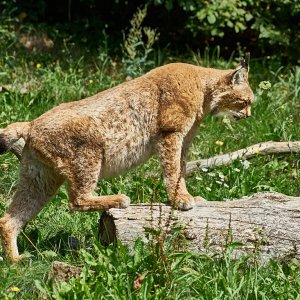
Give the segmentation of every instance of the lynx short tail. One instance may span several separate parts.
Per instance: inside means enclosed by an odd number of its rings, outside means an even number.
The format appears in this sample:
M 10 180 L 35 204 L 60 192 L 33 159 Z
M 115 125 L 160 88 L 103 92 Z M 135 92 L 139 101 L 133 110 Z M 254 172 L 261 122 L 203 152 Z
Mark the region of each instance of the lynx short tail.
M 2 154 L 6 152 L 11 150 L 13 144 L 21 138 L 27 139 L 28 134 L 30 126 L 30 122 L 19 122 L 11 124 L 8 127 L 0 129 L 0 154 Z

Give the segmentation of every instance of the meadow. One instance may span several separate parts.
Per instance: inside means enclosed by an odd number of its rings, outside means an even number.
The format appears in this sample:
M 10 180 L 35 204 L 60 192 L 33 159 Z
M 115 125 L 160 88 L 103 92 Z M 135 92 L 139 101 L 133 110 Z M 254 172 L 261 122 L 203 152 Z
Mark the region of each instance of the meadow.
M 20 249 L 29 258 L 15 265 L 8 265 L 5 260 L 0 261 L 0 299 L 7 299 L 244 299 L 300 299 L 300 263 L 295 259 L 288 261 L 272 261 L 262 264 L 257 259 L 259 252 L 239 259 L 232 259 L 231 252 L 236 245 L 231 245 L 221 254 L 194 253 L 177 249 L 172 239 L 165 240 L 162 247 L 137 240 L 132 252 L 120 244 L 104 248 L 97 240 L 97 220 L 102 212 L 88 213 L 68 212 L 66 188 L 62 187 L 52 201 L 44 208 L 40 214 L 25 227 L 18 241 Z M 1 55 L 0 72 L 0 128 L 16 121 L 31 120 L 59 103 L 77 100 L 94 94 L 143 73 L 156 66 L 175 61 L 182 61 L 208 67 L 233 68 L 238 64 L 239 55 L 235 54 L 229 59 L 225 60 L 221 57 L 219 48 L 199 53 L 191 52 L 183 57 L 172 56 L 162 50 L 138 52 L 132 61 L 129 56 L 120 58 L 110 55 L 105 40 L 93 54 L 86 48 L 79 49 L 72 43 L 65 42 L 51 52 L 28 52 L 20 47 L 6 48 L 5 55 Z M 275 58 L 251 59 L 250 82 L 256 97 L 251 118 L 237 122 L 224 118 L 208 117 L 202 124 L 190 150 L 189 160 L 204 158 L 232 151 L 263 141 L 300 141 L 299 127 L 300 91 L 300 68 L 296 66 L 282 66 Z M 274 191 L 290 195 L 299 195 L 300 159 L 298 154 L 289 155 L 258 156 L 247 163 L 238 160 L 229 166 L 200 171 L 187 178 L 188 188 L 192 194 L 202 196 L 209 200 L 228 201 L 261 191 Z M 97 194 L 126 193 L 134 203 L 153 202 L 167 202 L 167 197 L 162 179 L 148 177 L 149 172 L 161 173 L 158 162 L 155 156 L 146 164 L 116 178 L 101 181 L 98 185 Z M 15 190 L 18 179 L 18 159 L 8 152 L 0 157 L 0 216 L 4 213 Z M 53 260 L 66 262 L 84 267 L 81 276 L 66 283 L 54 283 L 47 278 Z M 144 276 L 139 288 L 134 288 L 134 282 L 140 275 Z

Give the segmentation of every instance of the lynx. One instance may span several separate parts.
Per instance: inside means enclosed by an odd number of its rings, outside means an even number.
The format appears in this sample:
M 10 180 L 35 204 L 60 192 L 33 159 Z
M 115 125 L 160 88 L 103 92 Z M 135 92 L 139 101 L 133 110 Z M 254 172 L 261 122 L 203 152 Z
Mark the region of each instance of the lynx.
M 22 227 L 39 212 L 42 208 L 54 195 L 59 187 L 65 182 L 68 189 L 69 209 L 79 211 L 106 210 L 110 208 L 126 208 L 131 200 L 123 194 L 95 196 L 93 192 L 99 180 L 120 174 L 144 162 L 153 154 L 157 154 L 163 171 L 169 199 L 172 205 L 182 210 L 188 210 L 204 198 L 191 196 L 186 187 L 184 176 L 185 165 L 188 149 L 197 131 L 199 123 L 210 113 L 214 114 L 225 113 L 236 119 L 250 117 L 250 107 L 254 97 L 248 82 L 248 63 L 243 58 L 237 69 L 224 70 L 205 68 L 183 63 L 174 63 L 159 67 L 140 77 L 79 101 L 62 104 L 52 109 L 30 122 L 18 122 L 0 130 L 0 153 L 11 150 L 13 144 L 20 139 L 24 139 L 25 145 L 23 149 L 20 170 L 20 179 L 13 200 L 6 213 L 0 220 L 0 227 L 4 250 L 8 259 L 14 263 L 21 258 L 18 251 L 17 237 Z

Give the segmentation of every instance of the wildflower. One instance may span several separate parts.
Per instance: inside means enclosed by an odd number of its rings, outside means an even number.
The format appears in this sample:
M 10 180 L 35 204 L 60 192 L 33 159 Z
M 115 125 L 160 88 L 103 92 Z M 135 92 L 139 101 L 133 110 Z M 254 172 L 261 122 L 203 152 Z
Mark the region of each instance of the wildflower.
M 219 172 L 218 175 L 221 181 L 224 181 L 225 177 L 223 173 Z
M 2 165 L 1 163 L 1 168 L 5 169 L 3 170 L 8 170 L 9 168 L 9 164 L 5 163 L 3 163 Z
M 13 293 L 14 292 L 18 293 L 20 290 L 18 287 L 14 286 L 15 287 L 11 287 L 10 289 Z
M 236 172 L 240 172 L 240 169 L 236 168 L 232 169 Z
M 145 274 L 142 274 L 141 276 L 140 274 L 134 282 L 133 285 L 134 289 L 140 289 L 141 285 L 141 283 L 144 279 L 145 278 Z
M 242 163 L 240 164 L 242 164 L 244 169 L 248 169 L 250 166 L 250 162 L 248 160 L 244 160 L 240 162 Z
M 41 64 L 39 63 L 37 63 L 36 66 L 37 69 L 40 69 L 41 68 Z
M 225 142 L 221 141 L 218 140 L 214 143 L 219 146 L 223 146 L 225 144 L 223 143 Z
M 90 83 L 88 84 L 92 84 L 93 82 L 93 80 L 91 78 L 88 82 Z
M 268 81 L 261 81 L 259 84 L 259 88 L 261 88 L 263 90 L 269 90 L 271 87 L 271 83 Z
M 229 188 L 229 185 L 225 183 L 224 182 L 224 187 Z
M 261 151 L 257 150 L 256 149 L 255 154 L 259 154 L 260 152 Z
M 203 167 L 202 169 L 201 167 L 202 172 L 208 172 L 208 169 Z
M 211 188 L 207 187 L 206 188 L 207 191 L 211 191 Z
M 222 182 L 217 180 L 215 182 L 220 185 L 222 185 Z

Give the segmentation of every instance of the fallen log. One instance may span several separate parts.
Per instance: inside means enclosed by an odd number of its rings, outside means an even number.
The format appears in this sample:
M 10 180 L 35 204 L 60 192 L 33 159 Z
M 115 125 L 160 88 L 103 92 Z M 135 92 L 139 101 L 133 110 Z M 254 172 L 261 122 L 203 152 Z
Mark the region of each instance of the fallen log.
M 187 163 L 186 174 L 188 175 L 203 168 L 217 167 L 231 164 L 234 160 L 248 160 L 253 158 L 259 156 L 274 154 L 281 154 L 300 153 L 300 141 L 288 142 L 279 142 L 267 141 L 269 142 L 260 143 L 229 153 L 212 157 L 211 158 L 192 161 Z
M 292 197 L 277 193 L 263 192 L 239 200 L 229 201 L 204 201 L 189 211 L 179 211 L 163 204 L 152 204 L 131 205 L 125 209 L 111 209 L 103 214 L 99 220 L 99 239 L 104 244 L 108 244 L 118 240 L 131 248 L 137 238 L 141 238 L 147 242 L 149 231 L 144 229 L 147 228 L 166 233 L 164 237 L 172 235 L 172 227 L 180 225 L 186 241 L 186 249 L 193 251 L 202 251 L 214 253 L 221 252 L 234 241 L 242 244 L 234 251 L 234 255 L 238 256 L 256 252 L 263 261 L 273 258 L 282 259 L 300 258 L 300 197 Z

